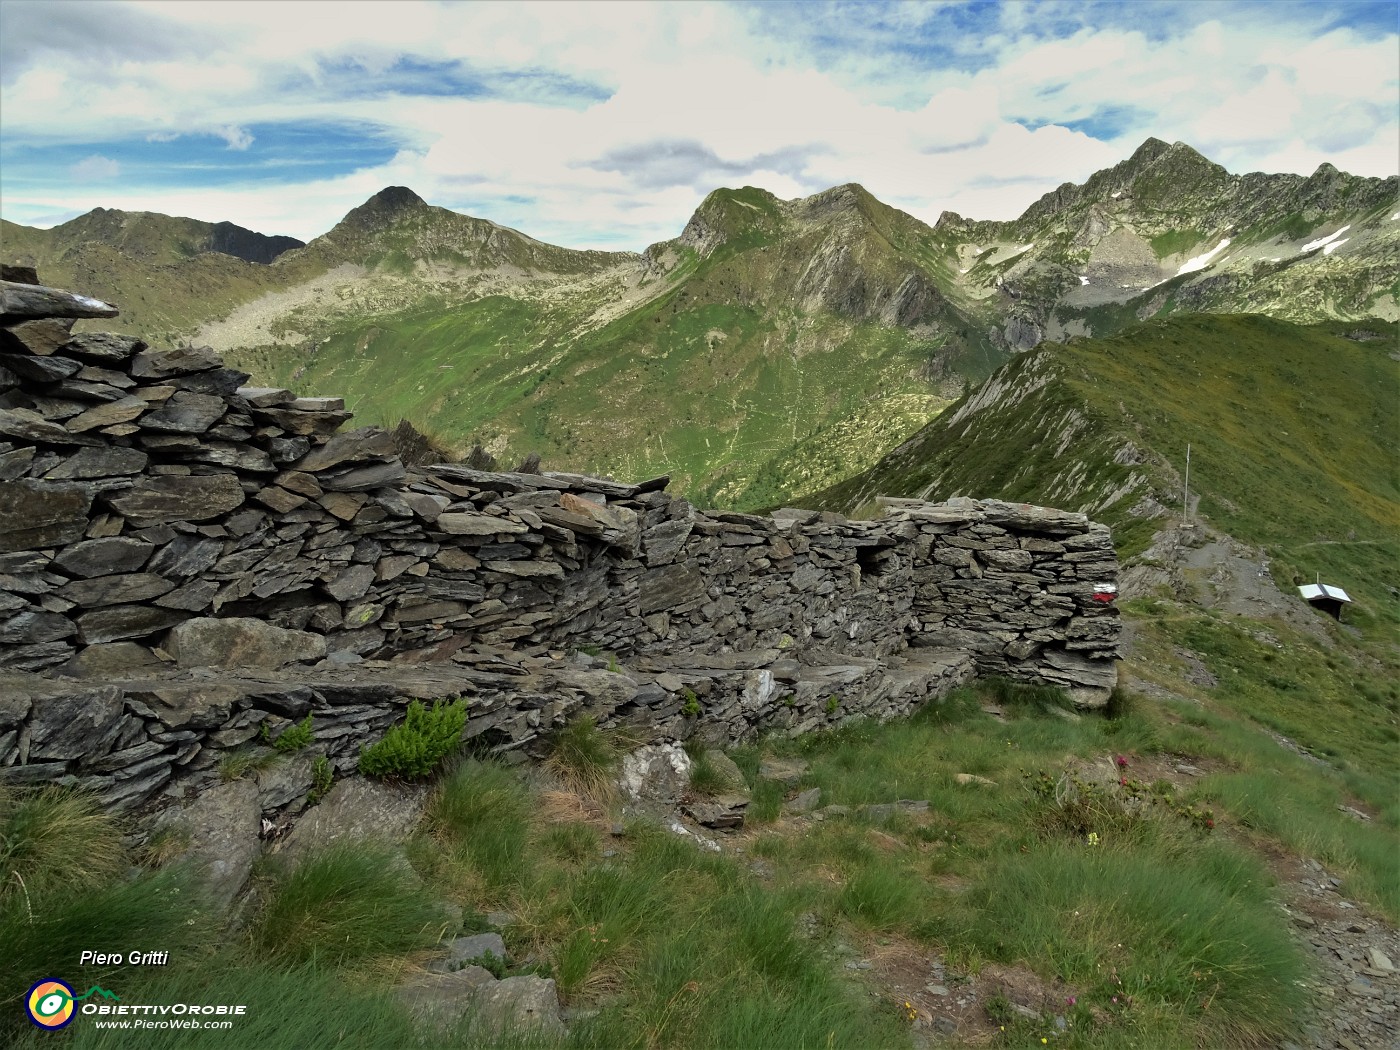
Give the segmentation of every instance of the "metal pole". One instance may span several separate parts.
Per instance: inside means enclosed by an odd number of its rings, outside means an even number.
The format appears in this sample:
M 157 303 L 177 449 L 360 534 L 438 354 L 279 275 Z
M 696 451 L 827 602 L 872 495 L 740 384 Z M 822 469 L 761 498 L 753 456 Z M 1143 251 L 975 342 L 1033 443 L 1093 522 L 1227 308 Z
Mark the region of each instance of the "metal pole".
M 1186 465 L 1183 492 L 1183 521 L 1188 520 L 1189 494 L 1190 443 L 1188 443 L 1186 454 Z

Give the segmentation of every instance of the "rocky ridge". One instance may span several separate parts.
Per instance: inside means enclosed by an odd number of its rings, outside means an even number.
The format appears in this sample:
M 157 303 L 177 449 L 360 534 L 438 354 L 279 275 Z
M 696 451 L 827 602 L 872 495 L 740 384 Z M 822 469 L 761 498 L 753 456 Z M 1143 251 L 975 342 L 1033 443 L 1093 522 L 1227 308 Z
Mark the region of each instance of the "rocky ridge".
M 1073 335 L 1108 335 L 1132 320 L 1176 312 L 1256 312 L 1304 323 L 1333 318 L 1397 318 L 1396 282 L 1400 275 L 1400 176 L 1383 179 L 1349 175 L 1324 162 L 1311 176 L 1259 173 L 1232 175 L 1185 144 L 1149 139 L 1128 159 L 1077 184 L 1065 183 L 1030 206 L 1019 218 L 1005 222 L 972 221 L 946 211 L 934 227 L 941 242 L 958 257 L 959 282 L 986 307 L 1002 317 L 997 339 L 1013 350 Z

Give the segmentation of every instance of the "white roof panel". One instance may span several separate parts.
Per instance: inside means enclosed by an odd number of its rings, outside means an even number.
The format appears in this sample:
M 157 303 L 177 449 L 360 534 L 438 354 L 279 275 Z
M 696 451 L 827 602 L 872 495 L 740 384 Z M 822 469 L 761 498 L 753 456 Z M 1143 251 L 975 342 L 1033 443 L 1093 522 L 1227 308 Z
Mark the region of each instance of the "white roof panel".
M 1298 587 L 1305 600 L 1312 601 L 1325 598 L 1350 603 L 1351 599 L 1342 588 L 1331 585 L 1313 584 Z

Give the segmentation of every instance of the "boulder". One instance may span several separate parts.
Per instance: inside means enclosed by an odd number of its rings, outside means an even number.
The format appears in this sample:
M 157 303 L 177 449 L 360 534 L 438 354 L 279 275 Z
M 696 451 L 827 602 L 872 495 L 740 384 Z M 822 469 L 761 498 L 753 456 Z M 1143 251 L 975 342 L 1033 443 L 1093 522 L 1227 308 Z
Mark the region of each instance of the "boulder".
M 295 470 L 305 472 L 315 472 L 327 470 L 346 463 L 391 459 L 395 453 L 392 433 L 379 428 L 365 427 L 339 434 L 331 438 L 327 443 L 312 450 L 295 464 Z
M 45 473 L 44 478 L 50 480 L 69 480 L 124 476 L 140 473 L 148 465 L 149 457 L 139 450 L 116 446 L 86 447 Z
M 146 344 L 137 337 L 112 333 L 85 332 L 71 337 L 62 348 L 63 352 L 81 359 L 107 365 L 128 361 L 136 352 L 146 349 Z
M 179 391 L 165 401 L 161 408 L 146 415 L 139 421 L 143 429 L 181 433 L 202 434 L 224 415 L 227 405 L 223 398 L 213 395 Z
M 236 780 L 206 788 L 189 804 L 168 809 L 154 823 L 154 834 L 174 836 L 187 842 L 181 857 L 190 861 L 210 899 L 217 907 L 226 908 L 243 889 L 262 850 L 262 844 L 259 838 L 261 813 L 257 786 L 250 780 Z
M 26 609 L 0 624 L 0 644 L 11 645 L 25 645 L 55 641 L 77 634 L 77 629 L 69 618 L 60 614 Z
M 280 756 L 268 766 L 258 770 L 254 778 L 258 788 L 258 807 L 264 811 L 278 809 L 307 796 L 313 787 L 312 758 L 304 753 L 293 753 Z
M 558 1039 L 566 1034 L 560 1014 L 558 996 L 554 980 L 527 974 L 491 983 L 482 983 L 474 997 L 477 1033 L 486 1038 L 518 1033 Z
M 63 445 L 98 445 L 98 440 L 75 433 L 65 426 L 51 422 L 38 413 L 27 409 L 0 409 L 0 436 L 14 438 L 24 442 L 40 442 Z
M 157 632 L 173 626 L 188 617 L 184 612 L 141 605 L 118 605 L 94 610 L 78 617 L 77 623 L 82 641 L 86 644 L 91 644 L 146 637 Z
M 773 781 L 787 788 L 793 788 L 798 784 L 807 771 L 808 767 L 807 763 L 799 759 L 787 758 L 763 758 L 760 763 L 758 774 L 759 779 Z
M 223 366 L 223 360 L 210 348 L 183 347 L 174 350 L 142 352 L 137 354 L 131 359 L 130 374 L 138 379 L 160 379 L 203 371 Z
M 643 746 L 623 757 L 619 783 L 625 794 L 633 800 L 644 800 L 675 804 L 688 789 L 691 761 L 683 748 L 677 744 L 668 743 Z
M 783 808 L 784 813 L 796 815 L 805 814 L 813 811 L 819 806 L 822 795 L 821 789 L 814 787 L 800 793 L 792 799 L 784 803 Z
M 93 496 L 90 490 L 80 484 L 27 480 L 0 482 L 0 554 L 60 546 L 82 538 L 87 528 L 87 519 Z
M 59 674 L 78 679 L 108 679 L 157 671 L 165 666 L 149 648 L 133 642 L 114 642 L 86 646 L 67 662 L 56 669 Z
M 70 432 L 79 433 L 104 427 L 126 423 L 136 419 L 150 408 L 150 403 L 143 398 L 135 396 L 124 396 L 90 408 L 68 421 L 67 428 Z
M 145 565 L 155 546 L 142 540 L 125 537 L 110 537 L 76 543 L 59 552 L 52 563 L 64 572 L 85 579 L 138 571 Z
M 58 595 L 65 600 L 86 608 L 109 606 L 150 601 L 174 589 L 174 583 L 159 575 L 151 573 L 134 573 L 118 575 L 107 575 L 89 579 L 77 580 L 67 584 L 58 591 Z
M 29 722 L 31 740 L 29 759 L 35 763 L 75 759 L 94 759 L 106 754 L 116 739 L 123 716 L 123 691 L 111 685 L 92 688 L 78 688 L 35 699 Z
M 213 618 L 202 617 L 184 621 L 170 631 L 163 646 L 180 667 L 257 668 L 276 669 L 295 662 L 308 662 L 325 658 L 326 642 L 323 635 L 277 627 L 263 620 L 243 617 Z
M 448 973 L 418 973 L 397 988 L 395 994 L 400 1003 L 416 1021 L 425 1027 L 441 1032 L 453 1028 L 474 1010 L 477 990 L 495 983 L 496 979 L 490 972 L 478 966 L 468 966 Z
M 355 776 L 337 782 L 321 802 L 302 818 L 283 842 L 280 850 L 293 864 L 309 853 L 319 851 L 342 839 L 354 842 L 371 839 L 379 841 L 402 842 L 412 833 L 420 818 L 426 801 L 427 789 L 420 785 L 389 785 Z
M 716 796 L 712 799 L 689 801 L 682 806 L 682 811 L 704 826 L 717 829 L 742 827 L 745 815 L 750 799 L 747 793 L 725 793 Z

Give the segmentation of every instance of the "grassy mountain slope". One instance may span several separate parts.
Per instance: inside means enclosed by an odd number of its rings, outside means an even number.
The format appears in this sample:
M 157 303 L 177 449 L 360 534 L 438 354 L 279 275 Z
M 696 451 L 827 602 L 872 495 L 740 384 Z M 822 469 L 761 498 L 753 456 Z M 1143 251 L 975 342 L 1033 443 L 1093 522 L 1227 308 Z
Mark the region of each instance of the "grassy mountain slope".
M 791 204 L 752 188 L 711 193 L 678 239 L 655 246 L 629 272 L 626 258 L 580 253 L 543 261 L 565 280 L 517 279 L 479 288 L 479 298 L 444 296 L 403 309 L 325 315 L 318 303 L 291 314 L 285 323 L 302 337 L 298 350 L 266 344 L 231 356 L 262 378 L 342 394 L 365 419 L 390 422 L 406 415 L 451 444 L 482 443 L 505 458 L 539 450 L 550 463 L 635 476 L 670 471 L 681 489 L 707 502 L 753 507 L 835 479 L 865 464 L 948 402 L 942 375 L 984 375 L 1003 357 L 938 289 L 934 278 L 891 242 L 927 226 L 880 204 L 858 187 L 845 187 Z M 423 207 L 412 206 L 377 222 L 377 243 L 424 245 Z M 279 265 L 291 266 L 313 251 L 332 261 L 320 239 Z M 361 227 L 354 214 L 323 240 L 344 245 L 343 227 Z M 518 271 L 535 264 L 523 252 L 508 261 Z M 492 237 L 499 229 L 457 216 Z M 429 269 L 424 262 L 405 263 L 415 276 Z
M 828 503 L 857 507 L 877 494 L 975 495 L 1019 499 L 1042 498 L 1120 523 L 1130 522 L 1144 497 L 1179 506 L 1186 445 L 1192 444 L 1193 489 L 1203 515 L 1237 537 L 1262 544 L 1342 530 L 1370 539 L 1386 539 L 1400 522 L 1400 495 L 1395 468 L 1396 325 L 1306 327 L 1259 316 L 1184 315 L 1145 323 L 1105 339 L 1045 345 L 1010 361 L 984 385 L 867 471 L 821 497 Z M 1370 338 L 1345 338 L 1347 330 Z
M 1400 830 L 1394 766 L 1400 707 L 1400 451 L 1395 412 L 1400 385 L 1396 325 L 1304 327 L 1263 317 L 1197 315 L 1149 322 L 1107 338 L 1046 345 L 1012 360 L 981 387 L 864 473 L 803 502 L 840 509 L 871 508 L 876 494 L 940 499 L 959 494 L 1077 507 L 1114 526 L 1118 551 L 1141 582 L 1125 606 L 1136 634 L 1129 676 L 1150 683 L 1179 676 L 1184 661 L 1199 661 L 1215 680 L 1205 695 L 1330 761 L 1355 794 Z M 1303 605 L 1293 586 L 1316 577 L 1343 586 L 1354 600 L 1340 626 Z M 1182 473 L 1189 441 L 1194 526 L 1181 528 Z
M 272 253 L 292 238 L 268 238 L 228 223 L 217 224 L 150 213 L 131 213 L 99 209 L 52 229 L 40 230 L 0 220 L 0 245 L 5 261 L 34 267 L 44 281 L 54 286 L 75 289 L 122 307 L 122 317 L 102 323 L 102 329 L 130 332 L 168 345 L 192 331 L 203 319 L 226 311 L 277 286 L 278 278 L 267 264 L 229 253 L 234 249 L 254 258 Z

